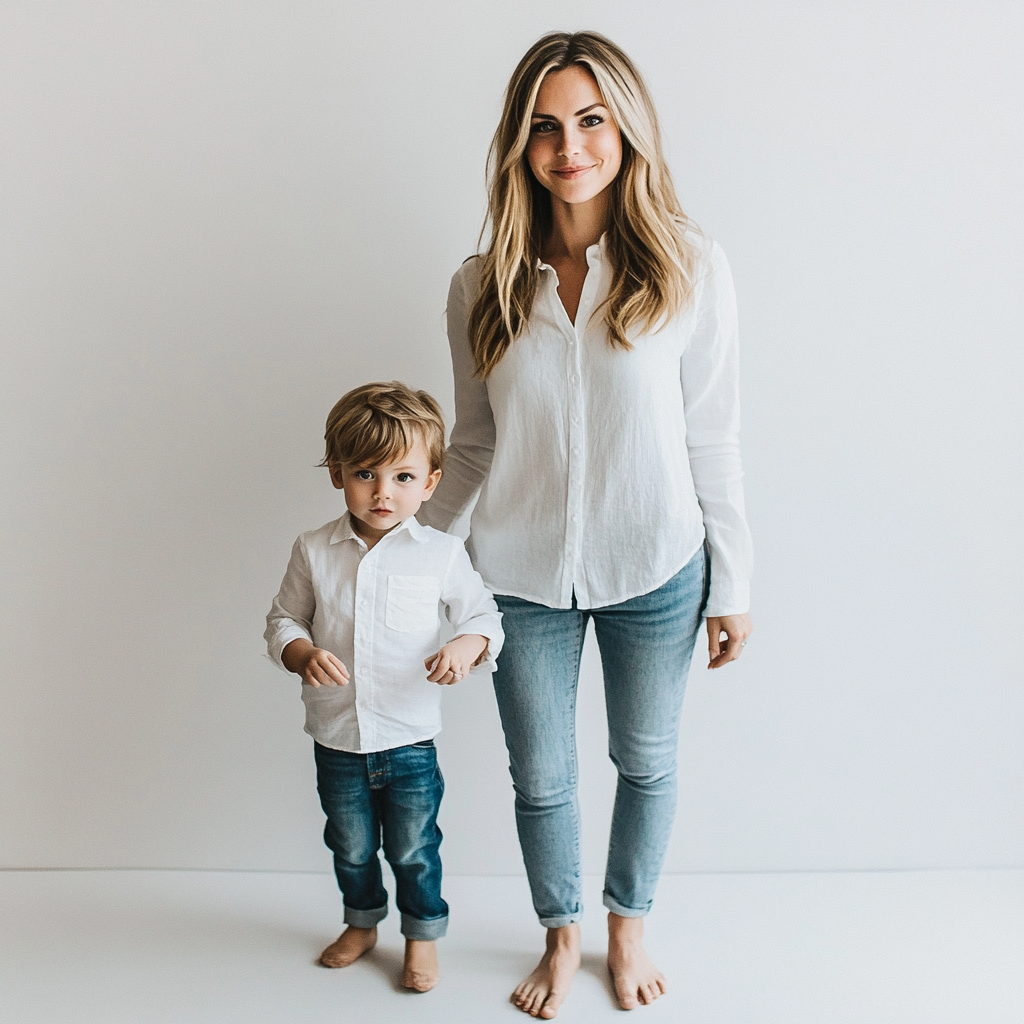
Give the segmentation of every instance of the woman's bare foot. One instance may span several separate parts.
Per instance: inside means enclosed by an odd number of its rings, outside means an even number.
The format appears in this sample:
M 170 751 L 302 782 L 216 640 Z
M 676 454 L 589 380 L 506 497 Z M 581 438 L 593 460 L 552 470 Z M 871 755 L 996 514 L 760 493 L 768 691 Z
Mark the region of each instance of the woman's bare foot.
M 422 993 L 431 990 L 439 981 L 439 968 L 436 950 L 436 942 L 432 940 L 418 940 L 406 939 L 402 982 L 402 986 Z
M 627 918 L 610 912 L 608 916 L 609 943 L 608 948 L 608 966 L 619 1003 L 624 1010 L 630 1010 L 642 1004 L 650 1004 L 667 990 L 666 980 L 649 958 L 643 946 L 643 917 Z
M 377 928 L 361 928 L 350 925 L 334 942 L 324 949 L 319 960 L 321 965 L 331 968 L 347 967 L 375 946 L 377 939 Z
M 567 994 L 573 978 L 580 965 L 580 930 L 578 924 L 573 923 L 560 928 L 548 928 L 546 939 L 546 951 L 536 969 L 517 987 L 511 999 L 520 1010 L 533 1016 L 548 1019 L 554 1018 Z

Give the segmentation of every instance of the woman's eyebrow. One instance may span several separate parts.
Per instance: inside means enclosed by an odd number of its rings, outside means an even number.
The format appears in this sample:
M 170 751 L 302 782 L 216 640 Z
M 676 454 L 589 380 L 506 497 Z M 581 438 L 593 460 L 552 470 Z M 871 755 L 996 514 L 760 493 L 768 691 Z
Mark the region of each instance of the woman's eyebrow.
M 597 107 L 602 107 L 605 105 L 601 102 L 597 102 L 574 113 L 573 117 L 578 117 Z M 557 120 L 556 116 L 537 112 L 533 112 L 532 118 L 553 120 Z

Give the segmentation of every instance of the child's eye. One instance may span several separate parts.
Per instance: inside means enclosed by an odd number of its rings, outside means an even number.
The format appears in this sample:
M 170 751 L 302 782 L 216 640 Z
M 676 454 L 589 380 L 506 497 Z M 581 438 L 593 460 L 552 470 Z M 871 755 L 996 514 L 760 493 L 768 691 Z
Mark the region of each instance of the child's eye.
M 397 475 L 397 480 L 402 483 L 411 482 L 413 478 L 412 474 L 406 472 L 402 472 Z
M 358 479 L 366 481 L 373 479 L 373 475 L 372 471 L 363 469 L 365 470 L 357 470 L 355 474 Z

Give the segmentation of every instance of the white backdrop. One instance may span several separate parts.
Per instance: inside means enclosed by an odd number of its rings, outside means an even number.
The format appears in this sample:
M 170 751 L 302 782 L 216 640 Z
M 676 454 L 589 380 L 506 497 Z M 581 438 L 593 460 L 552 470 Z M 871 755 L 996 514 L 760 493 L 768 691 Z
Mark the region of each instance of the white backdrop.
M 474 249 L 483 209 L 483 160 L 507 77 L 524 48 L 549 28 L 596 28 L 618 41 L 646 72 L 661 113 L 683 205 L 731 256 L 741 307 L 748 505 L 756 545 L 755 634 L 742 662 L 713 676 L 694 668 L 682 727 L 680 809 L 668 871 L 1007 866 L 1020 863 L 1022 838 L 1021 551 L 1024 8 L 1009 2 L 920 3 L 522 2 L 71 2 L 2 2 L 0 21 L 3 432 L 0 865 L 10 867 L 130 866 L 329 870 L 297 684 L 262 659 L 262 623 L 296 535 L 341 513 L 319 459 L 326 410 L 350 386 L 391 377 L 432 390 L 452 412 L 443 309 L 449 275 Z M 449 873 L 519 872 L 504 745 L 490 689 L 468 682 L 446 694 L 444 852 Z M 613 776 L 606 758 L 597 655 L 587 650 L 580 704 L 586 871 L 601 871 Z

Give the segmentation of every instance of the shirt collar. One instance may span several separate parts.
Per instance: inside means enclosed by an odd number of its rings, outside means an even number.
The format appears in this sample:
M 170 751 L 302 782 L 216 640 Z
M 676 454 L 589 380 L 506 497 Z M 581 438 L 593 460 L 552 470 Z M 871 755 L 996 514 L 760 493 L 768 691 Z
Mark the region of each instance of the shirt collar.
M 600 263 L 604 256 L 605 252 L 605 241 L 607 236 L 607 232 L 603 232 L 597 243 L 587 248 L 586 253 L 588 264 L 595 262 Z M 548 263 L 544 263 L 538 255 L 536 264 L 537 270 L 554 270 Z
M 330 543 L 333 544 L 347 540 L 352 540 L 360 544 L 366 544 L 354 531 L 351 524 L 351 514 L 347 511 L 337 522 L 330 538 Z M 415 540 L 422 542 L 426 540 L 428 535 L 428 529 L 417 521 L 415 516 L 410 516 L 397 527 L 386 535 L 381 541 L 385 540 L 394 535 L 407 531 Z

